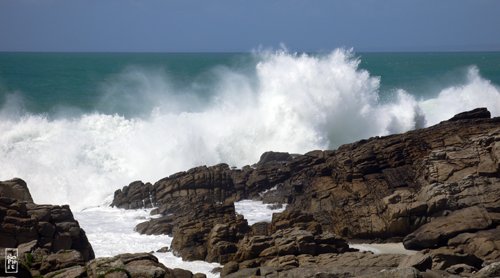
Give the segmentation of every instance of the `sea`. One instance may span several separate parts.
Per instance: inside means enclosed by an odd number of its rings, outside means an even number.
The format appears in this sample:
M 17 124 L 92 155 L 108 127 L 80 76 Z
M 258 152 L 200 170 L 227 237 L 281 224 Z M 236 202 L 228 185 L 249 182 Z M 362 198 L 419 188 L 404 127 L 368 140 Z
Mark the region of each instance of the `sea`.
M 199 165 L 211 165 L 224 162 L 236 168 L 255 163 L 263 152 L 272 150 L 301 153 L 317 149 L 333 149 L 343 144 L 374 136 L 382 136 L 437 124 L 460 112 L 479 107 L 487 107 L 493 116 L 500 116 L 500 52 L 400 53 L 358 53 L 351 49 L 335 49 L 324 53 L 295 53 L 285 50 L 256 51 L 248 53 L 0 53 L 0 181 L 20 177 L 26 181 L 36 203 L 69 204 L 82 227 L 86 230 L 97 256 L 110 256 L 123 252 L 148 252 L 169 244 L 170 239 L 141 236 L 133 231 L 134 224 L 150 217 L 147 210 L 129 211 L 109 208 L 114 191 L 136 180 L 153 182 L 177 172 Z M 161 262 L 204 272 L 216 278 L 209 270 L 217 265 L 200 262 L 192 263 L 183 262 L 171 253 L 159 255 Z M 244 203 L 239 207 L 242 214 L 269 213 L 261 219 L 270 219 L 271 211 L 258 203 Z M 122 242 L 122 247 L 110 243 L 113 238 Z

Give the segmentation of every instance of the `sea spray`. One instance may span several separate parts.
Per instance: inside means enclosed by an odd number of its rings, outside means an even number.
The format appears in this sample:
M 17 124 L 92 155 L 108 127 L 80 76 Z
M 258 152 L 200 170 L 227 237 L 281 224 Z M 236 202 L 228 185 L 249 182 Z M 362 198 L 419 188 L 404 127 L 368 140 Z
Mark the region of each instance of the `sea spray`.
M 220 70 L 216 81 L 212 85 L 209 96 L 200 96 L 189 91 L 175 92 L 167 78 L 162 78 L 166 73 L 155 74 L 136 68 L 127 69 L 121 77 L 110 81 L 106 85 L 108 100 L 103 99 L 103 105 L 116 100 L 116 96 L 128 88 L 137 94 L 124 98 L 124 107 L 147 109 L 135 116 L 96 112 L 67 116 L 8 112 L 17 111 L 11 102 L 0 112 L 0 150 L 1 180 L 19 176 L 27 181 L 35 201 L 39 203 L 70 204 L 74 210 L 100 204 L 117 189 L 135 180 L 154 181 L 178 171 L 199 165 L 225 162 L 238 167 L 256 162 L 261 153 L 269 150 L 301 153 L 316 149 L 336 148 L 341 144 L 372 136 L 401 132 L 437 123 L 448 118 L 457 112 L 482 106 L 488 108 L 494 117 L 500 115 L 500 90 L 480 76 L 476 68 L 471 67 L 466 84 L 447 88 L 434 98 L 420 99 L 400 89 L 392 99 L 383 102 L 379 100 L 380 79 L 359 68 L 359 60 L 349 51 L 338 49 L 327 55 L 292 54 L 282 51 L 274 53 L 262 53 L 252 72 Z M 141 94 L 147 95 L 147 101 L 141 102 Z M 135 84 L 130 87 L 123 84 Z

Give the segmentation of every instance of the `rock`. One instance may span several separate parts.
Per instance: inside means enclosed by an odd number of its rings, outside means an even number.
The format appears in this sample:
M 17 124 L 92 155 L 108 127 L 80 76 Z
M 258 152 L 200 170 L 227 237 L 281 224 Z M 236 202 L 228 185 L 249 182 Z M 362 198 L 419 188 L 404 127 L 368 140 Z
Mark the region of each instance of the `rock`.
M 33 203 L 32 197 L 28 189 L 26 182 L 18 178 L 13 178 L 15 179 L 0 182 L 0 197 L 5 197 L 17 200 L 22 201 Z
M 398 267 L 402 268 L 411 267 L 416 269 L 420 271 L 425 271 L 432 268 L 432 258 L 430 255 L 419 252 L 419 253 L 414 254 L 406 257 L 401 261 Z
M 239 265 L 238 263 L 234 261 L 229 261 L 231 262 L 226 263 L 223 268 L 221 272 L 221 276 L 223 277 L 227 276 L 227 275 L 238 271 L 239 269 Z
M 269 235 L 270 231 L 270 224 L 266 222 L 258 222 L 256 223 L 255 223 L 250 227 L 251 231 L 251 235 L 258 236 L 265 236 Z
M 483 261 L 475 256 L 471 254 L 462 253 L 460 250 L 458 250 L 446 247 L 435 249 L 429 251 L 429 254 L 432 259 L 432 269 L 434 270 L 438 269 L 439 270 L 445 270 L 454 265 L 465 264 L 470 266 L 476 269 L 480 269 L 482 265 Z
M 179 215 L 176 219 L 176 224 L 173 233 L 172 249 L 185 260 L 206 260 L 210 262 L 219 262 L 224 263 L 230 260 L 236 251 L 236 244 L 249 229 L 247 222 L 241 216 L 237 216 L 234 209 L 234 205 L 212 204 L 201 203 L 194 204 L 191 209 L 187 210 L 188 214 Z
M 382 270 L 396 269 L 404 255 L 392 254 L 381 254 L 377 255 L 369 253 L 349 252 L 336 254 L 329 253 L 316 256 L 308 255 L 302 255 L 296 256 L 290 255 L 273 258 L 262 263 L 260 267 L 256 267 L 248 262 L 239 263 L 238 267 L 233 266 L 225 268 L 222 277 L 250 277 L 247 275 L 260 275 L 264 276 L 263 273 L 268 273 L 272 277 L 357 277 L 366 274 L 374 274 L 378 273 Z M 279 273 L 279 276 L 272 276 L 272 273 Z M 235 272 L 230 272 L 230 270 L 238 270 Z
M 40 205 L 8 198 L 4 198 L 4 202 L 0 204 L 0 247 L 16 247 L 21 249 L 25 253 L 32 251 L 37 247 L 45 248 L 54 253 L 60 250 L 75 250 L 81 253 L 84 261 L 88 261 L 94 258 L 94 253 L 84 231 L 73 217 L 69 206 L 62 206 Z M 12 216 L 2 216 L 2 211 L 8 211 Z
M 496 277 L 500 277 L 500 262 L 496 262 L 486 266 L 473 275 L 473 277 L 478 278 Z
M 156 252 L 161 253 L 171 252 L 171 250 L 168 246 L 164 246 L 166 247 L 163 247 L 158 250 L 156 250 Z
M 304 254 L 315 255 L 326 253 L 340 253 L 348 251 L 349 247 L 346 241 L 334 234 L 327 232 L 322 232 L 319 225 L 314 223 L 312 216 L 307 214 L 301 214 L 300 212 L 294 211 L 275 216 L 271 225 L 271 230 L 274 232 L 268 236 L 263 236 L 259 235 L 253 236 L 248 235 L 241 240 L 238 244 L 234 260 L 238 262 L 255 259 L 272 258 L 277 256 L 298 255 Z
M 271 152 L 266 152 L 262 154 L 258 163 L 259 164 L 264 164 L 270 162 L 286 162 L 292 160 L 292 156 L 288 153 L 282 152 L 275 152 L 269 151 Z
M 135 181 L 130 184 L 122 189 L 115 192 L 113 201 L 111 206 L 115 206 L 121 208 L 131 209 L 144 208 L 151 208 L 157 206 L 156 199 L 155 188 L 149 183 L 144 184 L 142 181 Z
M 430 248 L 447 245 L 448 240 L 461 233 L 470 232 L 486 229 L 491 226 L 492 221 L 485 209 L 476 206 L 463 209 L 453 212 L 447 216 L 439 217 L 424 225 L 412 233 L 406 236 L 403 241 L 405 248 L 409 249 L 420 250 L 426 248 Z
M 154 218 L 145 222 L 138 224 L 135 228 L 136 231 L 142 234 L 151 235 L 157 235 L 164 234 L 171 235 L 173 230 L 174 224 L 175 223 L 173 215 L 165 215 L 167 216 L 162 216 L 158 218 Z
M 491 263 L 495 262 L 500 261 L 500 226 L 497 226 L 495 229 L 485 230 L 473 233 L 464 233 L 460 234 L 453 238 L 448 241 L 448 246 L 454 247 L 460 249 L 469 254 L 472 254 L 483 260 L 487 263 Z
M 232 259 L 237 250 L 236 244 L 240 240 L 243 235 L 244 231 L 247 231 L 248 229 L 246 222 L 242 223 L 243 222 L 243 218 L 238 219 L 242 224 L 238 226 L 238 220 L 233 223 L 227 224 L 215 224 L 209 234 L 207 240 L 207 254 L 206 261 L 216 261 L 222 264 L 226 263 Z
M 487 118 L 491 118 L 491 113 L 486 109 L 488 108 L 477 108 L 472 110 L 460 113 L 452 117 L 449 121 L 456 121 L 461 120 L 476 119 Z
M 450 266 L 446 270 L 447 273 L 464 276 L 467 274 L 469 276 L 473 273 L 477 271 L 478 270 L 474 267 L 466 264 L 458 264 Z
M 178 278 L 193 277 L 193 274 L 189 271 L 177 268 L 173 269 L 168 268 L 161 264 L 156 257 L 148 253 L 138 253 L 134 254 L 122 254 L 109 258 L 100 258 L 90 261 L 86 266 L 88 277 L 156 277 L 161 278 L 165 277 Z
M 51 254 L 43 259 L 41 263 L 40 272 L 42 274 L 47 274 L 47 273 L 62 269 L 79 265 L 83 266 L 85 263 L 81 253 L 75 250 L 62 250 L 56 253 Z
M 75 266 L 66 268 L 45 274 L 44 278 L 45 277 L 56 278 L 82 278 L 87 277 L 86 268 L 79 265 Z
M 162 213 L 166 214 L 182 212 L 186 207 L 186 202 L 190 203 L 194 199 L 209 202 L 223 202 L 224 199 L 234 194 L 234 189 L 231 177 L 231 171 L 226 163 L 209 167 L 197 167 L 185 172 L 181 172 L 159 181 L 153 185 L 140 182 L 134 182 L 120 190 L 116 190 L 112 206 L 129 209 L 145 207 L 159 206 Z
M 242 278 L 255 277 L 259 277 L 259 268 L 246 268 L 234 273 L 232 273 L 221 277 L 232 278 Z
M 175 268 L 172 270 L 174 277 L 179 278 L 192 278 L 193 274 L 189 271 L 183 269 Z
M 422 274 L 416 269 L 411 267 L 406 267 L 408 268 L 399 268 L 387 270 L 383 270 L 379 272 L 376 273 L 366 274 L 358 277 L 371 278 L 421 278 Z
M 38 241 L 36 240 L 32 240 L 32 241 L 25 243 L 21 244 L 17 246 L 19 255 L 20 254 L 25 254 L 32 253 L 38 246 Z

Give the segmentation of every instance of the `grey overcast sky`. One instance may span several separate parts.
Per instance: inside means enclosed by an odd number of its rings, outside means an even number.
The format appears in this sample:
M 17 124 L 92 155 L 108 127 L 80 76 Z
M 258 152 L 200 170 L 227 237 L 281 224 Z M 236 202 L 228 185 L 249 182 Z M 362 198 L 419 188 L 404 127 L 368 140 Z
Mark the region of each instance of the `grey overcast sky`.
M 500 1 L 496 0 L 347 0 L 343 1 L 327 0 L 19 0 L 0 0 L 0 51 L 72 51 L 209 52 L 250 51 L 258 47 L 275 48 L 282 43 L 293 51 L 328 51 L 337 47 L 352 47 L 357 51 L 500 51 Z

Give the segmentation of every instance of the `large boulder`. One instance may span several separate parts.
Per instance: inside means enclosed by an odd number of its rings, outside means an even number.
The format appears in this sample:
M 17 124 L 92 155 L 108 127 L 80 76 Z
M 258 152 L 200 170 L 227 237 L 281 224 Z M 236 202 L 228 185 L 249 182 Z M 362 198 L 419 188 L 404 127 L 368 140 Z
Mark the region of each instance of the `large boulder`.
M 463 252 L 474 255 L 488 263 L 491 263 L 500 261 L 500 226 L 495 227 L 497 228 L 486 230 L 480 231 L 473 233 L 464 233 L 460 234 L 455 237 L 448 240 L 448 245 L 457 249 L 463 250 Z
M 224 263 L 232 258 L 230 257 L 236 252 L 235 248 L 236 244 L 244 235 L 249 229 L 247 222 L 243 217 L 236 215 L 233 204 L 229 205 L 209 204 L 200 203 L 194 206 L 195 210 L 188 210 L 189 214 L 179 215 L 173 230 L 173 235 L 172 248 L 176 254 L 187 260 L 206 260 L 210 262 L 217 262 Z
M 500 262 L 495 262 L 483 268 L 479 271 L 476 273 L 475 273 L 473 277 L 478 278 L 491 278 L 496 277 L 494 278 L 500 277 Z
M 0 181 L 0 197 L 5 197 L 13 199 L 20 201 L 24 201 L 26 202 L 33 203 L 33 200 L 26 183 L 23 179 L 15 178 L 10 180 L 4 181 Z
M 115 192 L 113 201 L 111 205 L 121 208 L 130 209 L 145 208 L 149 208 L 157 206 L 156 199 L 155 188 L 149 183 L 144 183 L 141 181 L 135 181 L 124 187 L 122 189 Z
M 444 247 L 433 249 L 434 250 L 429 250 L 428 253 L 432 259 L 432 269 L 445 270 L 455 265 L 467 265 L 472 267 L 475 269 L 479 269 L 482 267 L 483 261 L 479 258 L 472 254 L 463 253 L 463 251 L 452 248 Z
M 276 152 L 270 151 L 262 154 L 259 160 L 258 164 L 263 164 L 273 162 L 283 163 L 292 160 L 293 156 L 288 153 L 284 152 Z
M 76 266 L 84 266 L 85 262 L 79 251 L 73 250 L 61 250 L 57 252 L 44 257 L 41 263 L 40 270 L 40 274 L 44 274 L 65 268 Z
M 149 277 L 158 278 L 176 278 L 193 277 L 193 275 L 190 271 L 179 269 L 170 269 L 161 264 L 156 257 L 148 253 L 137 253 L 135 254 L 121 254 L 114 257 L 106 258 L 100 258 L 90 261 L 86 266 L 87 271 L 86 275 L 89 277 Z M 204 277 L 204 275 L 196 275 L 199 277 Z
M 422 249 L 443 246 L 447 245 L 449 239 L 450 239 L 461 233 L 472 232 L 487 229 L 492 225 L 492 221 L 487 211 L 483 208 L 475 206 L 455 211 L 446 216 L 439 217 L 422 226 L 412 233 L 406 236 L 403 241 L 404 245 L 407 249 L 421 250 Z

